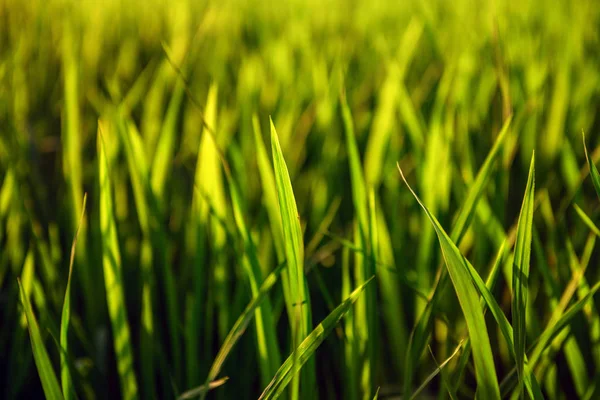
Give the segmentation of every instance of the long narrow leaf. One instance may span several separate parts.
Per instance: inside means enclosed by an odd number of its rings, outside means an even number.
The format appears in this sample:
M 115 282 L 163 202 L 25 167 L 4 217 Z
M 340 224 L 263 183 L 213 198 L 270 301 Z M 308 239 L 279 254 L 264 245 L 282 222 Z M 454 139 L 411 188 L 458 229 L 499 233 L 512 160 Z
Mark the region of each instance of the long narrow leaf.
M 206 382 L 203 386 L 205 388 L 209 387 L 209 383 L 214 381 L 220 372 L 227 358 L 236 344 L 242 336 L 248 325 L 256 315 L 256 311 L 266 299 L 268 294 L 277 281 L 279 275 L 285 267 L 285 263 L 279 266 L 265 279 L 257 293 L 238 318 L 224 341 L 210 369 Z M 202 400 L 206 397 L 207 390 L 202 391 Z M 183 394 L 180 399 L 184 398 Z
M 277 399 L 291 380 L 293 375 L 297 373 L 313 354 L 323 341 L 349 310 L 352 305 L 359 297 L 365 288 L 371 281 L 375 277 L 372 277 L 356 289 L 308 335 L 294 352 L 297 353 L 298 360 L 295 364 L 293 359 L 294 355 L 290 356 L 279 369 L 271 382 L 260 396 L 260 400 Z
M 75 397 L 73 392 L 74 388 L 67 360 L 68 348 L 68 331 L 71 313 L 71 281 L 78 238 L 82 224 L 84 219 L 87 200 L 87 194 L 84 194 L 82 210 L 78 226 L 72 244 L 67 285 L 63 305 L 61 317 L 60 340 L 60 344 L 62 349 L 61 354 L 61 380 L 63 395 L 66 400 L 71 399 Z
M 287 166 L 284 159 L 275 128 L 271 120 L 271 134 L 272 154 L 279 205 L 283 230 L 286 256 L 289 274 L 289 285 L 287 302 L 290 309 L 294 310 L 293 314 L 289 316 L 292 330 L 292 337 L 306 337 L 312 325 L 311 319 L 310 300 L 304 273 L 304 249 L 303 238 L 299 215 Z M 305 374 L 306 380 L 302 385 L 308 393 L 314 389 L 315 375 L 314 366 L 310 365 Z M 293 384 L 292 391 L 292 398 L 296 397 L 299 389 Z M 294 343 L 294 349 L 298 343 Z
M 514 255 L 512 283 L 513 294 L 512 305 L 512 311 L 514 331 L 514 351 L 516 359 L 516 363 L 520 384 L 524 379 L 524 363 L 526 347 L 526 309 L 528 298 L 528 285 L 531 249 L 533 216 L 534 202 L 535 178 L 535 156 L 533 155 L 531 161 L 527 184 L 519 218 Z
M 460 244 L 470 222 L 475 214 L 480 199 L 486 186 L 490 179 L 493 165 L 498 156 L 507 137 L 512 119 L 510 117 L 505 123 L 500 133 L 470 188 L 450 233 L 450 237 L 454 243 Z M 441 271 L 441 276 L 437 284 L 432 291 L 431 297 L 419 319 L 411 335 L 405 361 L 404 386 L 405 392 L 410 392 L 414 368 L 425 349 L 428 339 L 428 332 L 434 317 L 433 309 L 441 296 L 442 290 L 446 285 L 447 275 L 445 271 Z
M 258 310 L 256 310 L 256 329 L 258 350 L 262 376 L 264 385 L 268 384 L 270 377 L 276 370 L 280 363 L 280 356 L 276 333 L 276 328 L 273 317 L 273 313 L 271 303 L 269 299 L 265 299 Z M 246 273 L 249 281 L 252 294 L 255 297 L 260 295 L 260 287 L 263 280 L 261 270 L 256 252 L 256 248 L 245 222 L 241 204 L 241 198 L 235 182 L 232 177 L 228 175 L 228 179 L 234 212 L 234 218 L 244 245 L 244 250 L 243 261 Z
M 19 280 L 20 294 L 26 317 L 29 330 L 34 359 L 46 398 L 52 400 L 58 400 L 63 398 L 59 384 L 48 355 L 34 314 L 28 298 Z
M 402 178 L 417 201 L 422 207 L 434 228 L 438 237 L 443 256 L 465 318 L 473 347 L 473 355 L 478 386 L 478 391 L 485 399 L 499 399 L 500 395 L 494 362 L 483 312 L 479 304 L 477 292 L 471 280 L 466 260 L 445 232 L 435 217 L 429 211 L 409 185 L 398 165 Z
M 590 173 L 594 187 L 599 198 L 600 198 L 600 174 L 588 153 L 587 148 L 585 141 L 585 134 L 582 130 L 582 136 L 585 154 L 590 172 Z
M 121 385 L 122 396 L 126 400 L 137 398 L 138 390 L 133 364 L 133 354 L 130 337 L 130 331 L 125 304 L 124 291 L 121 274 L 121 259 L 114 215 L 111 183 L 109 174 L 110 168 L 102 134 L 103 124 L 100 120 L 97 142 L 98 154 L 98 172 L 100 187 L 100 221 L 102 237 L 102 255 L 106 292 L 106 297 L 114 338 L 114 350 L 117 357 L 117 364 Z

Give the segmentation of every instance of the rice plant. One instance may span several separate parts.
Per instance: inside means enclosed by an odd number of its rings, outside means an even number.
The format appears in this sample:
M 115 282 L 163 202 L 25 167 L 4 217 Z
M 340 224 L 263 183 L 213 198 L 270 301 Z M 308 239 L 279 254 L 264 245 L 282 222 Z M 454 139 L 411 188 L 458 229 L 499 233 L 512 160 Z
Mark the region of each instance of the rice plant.
M 489 1 L 286 1 L 143 1 L 0 0 L 0 398 L 98 399 L 412 399 L 600 399 L 600 268 L 596 242 L 600 236 L 600 119 L 600 7 L 597 2 Z

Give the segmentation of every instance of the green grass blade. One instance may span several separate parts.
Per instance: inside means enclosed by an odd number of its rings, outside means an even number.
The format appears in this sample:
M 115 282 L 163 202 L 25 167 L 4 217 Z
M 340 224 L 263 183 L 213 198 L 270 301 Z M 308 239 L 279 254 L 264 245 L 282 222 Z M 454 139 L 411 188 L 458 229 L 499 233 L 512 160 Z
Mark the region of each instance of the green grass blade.
M 490 272 L 485 284 L 491 293 L 500 275 L 501 268 L 504 258 L 506 241 L 504 241 L 498 252 L 493 266 Z M 461 383 L 462 375 L 470 357 L 471 351 L 471 343 L 468 337 L 464 343 L 464 349 L 459 359 L 457 368 L 455 372 L 456 377 L 454 387 L 454 391 L 458 390 Z M 480 301 L 484 311 L 487 309 L 487 302 L 483 297 Z M 508 347 L 512 349 L 512 345 Z
M 458 353 L 463 345 L 462 341 L 455 349 L 451 355 L 447 359 L 437 366 L 437 367 L 424 381 L 412 394 L 409 400 L 413 400 L 418 398 L 418 396 L 426 387 L 442 370 Z M 451 394 L 450 394 L 451 398 L 455 397 Z
M 253 129 L 258 168 L 262 185 L 263 195 L 263 200 L 267 213 L 273 238 L 274 245 L 277 256 L 278 262 L 284 262 L 286 257 L 283 230 L 281 216 L 279 209 L 277 190 L 272 162 L 269 156 L 261 133 L 261 129 L 258 117 L 254 114 L 253 119 Z M 282 271 L 281 277 L 284 294 L 286 300 L 285 304 L 288 315 L 293 315 L 293 311 L 292 302 L 286 301 L 291 298 L 289 291 L 289 270 Z
M 277 189 L 272 165 L 270 160 L 261 134 L 261 130 L 258 118 L 255 114 L 252 120 L 258 168 L 262 183 L 263 197 L 264 204 L 267 211 L 269 220 L 273 234 L 274 245 L 278 256 L 279 262 L 283 261 L 285 257 L 285 253 L 283 239 L 283 232 L 281 216 L 278 210 L 279 206 L 277 194 Z
M 312 325 L 311 319 L 310 300 L 304 273 L 304 253 L 303 236 L 299 216 L 288 170 L 283 155 L 275 128 L 271 120 L 271 134 L 272 154 L 278 198 L 284 237 L 285 251 L 289 274 L 289 296 L 286 301 L 294 312 L 289 318 L 292 325 L 292 337 L 306 337 Z M 314 389 L 315 375 L 314 366 L 309 365 L 309 369 L 305 372 L 306 380 L 301 385 L 308 393 Z M 296 396 L 299 388 L 292 387 L 292 399 Z M 294 350 L 298 343 L 294 343 Z
M 477 289 L 481 295 L 481 300 L 484 306 L 488 308 L 496 321 L 514 359 L 516 359 L 514 348 L 514 334 L 513 329 L 504 313 L 490 291 L 498 277 L 502 260 L 503 247 L 501 249 L 488 279 L 488 282 L 484 283 L 480 276 L 470 263 L 469 261 L 463 258 L 471 278 Z M 532 398 L 537 399 L 543 398 L 537 387 L 534 376 L 524 375 L 524 382 L 528 392 Z M 528 359 L 524 356 L 524 362 Z M 469 340 L 468 344 L 472 343 Z
M 524 362 L 526 354 L 526 309 L 528 298 L 528 284 L 530 263 L 534 202 L 535 180 L 535 156 L 533 155 L 531 161 L 528 179 L 522 206 L 518 222 L 517 234 L 514 253 L 512 287 L 513 291 L 512 308 L 512 314 L 515 338 L 514 339 L 514 349 L 517 369 L 519 377 L 520 386 L 524 379 Z
M 576 204 L 574 204 L 574 208 L 581 219 L 596 236 L 600 237 L 600 230 L 594 223 L 588 215 Z
M 499 399 L 500 395 L 494 362 L 491 349 L 488 332 L 482 310 L 479 304 L 477 292 L 471 280 L 466 260 L 445 232 L 435 217 L 429 211 L 409 185 L 398 165 L 401 176 L 411 192 L 426 213 L 437 234 L 449 275 L 452 281 L 464 315 L 473 347 L 473 355 L 479 394 L 487 399 Z
M 560 306 L 547 325 L 543 333 L 536 340 L 529 361 L 529 367 L 533 370 L 538 364 L 544 351 L 550 346 L 553 340 L 562 330 L 566 328 L 574 317 L 583 310 L 586 305 L 600 289 L 600 282 L 597 282 L 585 296 L 576 302 L 563 313 Z M 501 386 L 502 390 L 502 396 L 504 397 L 510 393 L 510 391 L 515 383 L 511 378 L 516 374 L 516 366 L 507 376 L 503 381 Z
M 77 229 L 72 244 L 67 285 L 63 305 L 61 317 L 60 338 L 60 345 L 62 349 L 61 354 L 61 380 L 63 395 L 66 400 L 75 398 L 74 393 L 74 388 L 67 360 L 68 350 L 68 331 L 71 313 L 71 281 L 76 250 L 80 229 L 83 223 L 87 200 L 87 194 L 84 194 L 82 205 L 82 211 Z
M 258 310 L 256 310 L 256 329 L 258 350 L 261 370 L 261 376 L 265 387 L 269 382 L 270 378 L 275 372 L 281 362 L 276 332 L 276 326 L 273 319 L 273 311 L 269 299 L 265 299 Z M 250 232 L 247 228 L 242 211 L 241 200 L 237 187 L 232 177 L 228 176 L 229 185 L 234 212 L 234 217 L 240 235 L 244 243 L 244 254 L 243 258 L 245 269 L 250 285 L 252 296 L 256 297 L 260 295 L 260 287 L 263 281 L 262 274 L 255 247 Z M 213 380 L 216 376 L 209 380 Z
M 450 237 L 455 243 L 459 243 L 464 235 L 475 213 L 476 207 L 490 178 L 494 162 L 501 150 L 510 129 L 512 116 L 506 120 L 493 146 L 476 176 L 475 180 L 470 188 L 451 231 Z
M 158 141 L 152 164 L 151 183 L 154 192 L 158 199 L 164 199 L 165 184 L 171 167 L 175 146 L 178 119 L 185 92 L 185 88 L 182 80 L 177 80 L 175 84 L 175 88 L 168 106 L 166 114 Z
M 154 368 L 152 342 L 154 335 L 154 325 L 152 309 L 152 295 L 153 281 L 152 277 L 153 247 L 160 251 L 164 251 L 160 243 L 154 240 L 154 247 L 151 243 L 153 236 L 153 226 L 159 225 L 153 222 L 150 205 L 155 204 L 149 182 L 149 169 L 142 140 L 132 121 L 124 121 L 121 115 L 117 115 L 115 122 L 124 148 L 133 189 L 136 212 L 143 237 L 140 252 L 140 267 L 142 271 L 142 302 L 140 344 L 140 353 L 142 368 L 142 386 L 144 396 L 149 397 L 153 395 Z
M 361 166 L 359 153 L 354 130 L 354 124 L 352 120 L 352 116 L 346 100 L 345 96 L 341 96 L 341 101 L 342 113 L 344 124 L 344 129 L 346 140 L 352 188 L 352 193 L 355 211 L 358 221 L 360 231 L 363 238 L 367 236 L 367 195 L 365 181 Z
M 399 68 L 395 63 L 390 63 L 387 67 L 387 75 L 378 95 L 378 105 L 375 111 L 372 125 L 369 135 L 369 140 L 366 147 L 364 168 L 366 180 L 370 186 L 377 187 L 380 185 L 383 162 L 392 132 L 392 128 L 395 124 L 395 113 L 398 96 L 398 90 L 401 80 Z
M 227 212 L 227 206 L 221 156 L 217 141 L 218 125 L 218 87 L 215 83 L 209 87 L 204 114 L 206 125 L 203 129 L 199 147 L 195 180 L 195 186 L 205 195 L 212 205 L 218 217 L 223 219 Z M 225 262 L 226 233 L 219 223 L 209 213 L 206 201 L 201 201 L 200 206 L 200 224 L 211 233 L 208 236 L 210 248 L 214 255 L 213 260 L 214 264 L 211 268 L 210 283 L 214 288 L 215 301 L 218 315 L 218 330 L 220 339 L 224 338 L 230 323 L 229 311 L 227 305 L 229 296 L 227 283 L 229 272 Z
M 379 396 L 380 387 L 378 387 L 376 392 L 373 398 L 373 400 L 378 400 Z
M 348 382 L 355 382 L 357 377 L 356 364 L 354 357 L 356 350 L 356 344 L 354 326 L 354 312 L 350 308 L 344 321 L 344 334 L 346 338 L 344 345 L 345 377 Z M 345 246 L 342 250 L 342 279 L 341 292 L 342 300 L 349 297 L 352 285 L 351 281 L 350 260 L 350 248 Z M 354 400 L 358 399 L 358 389 L 356 384 L 348 385 L 344 388 L 344 396 L 349 400 Z
M 381 294 L 381 303 L 385 317 L 384 324 L 388 330 L 389 344 L 389 352 L 392 364 L 396 367 L 398 371 L 402 372 L 403 366 L 402 362 L 405 354 L 410 333 L 410 328 L 406 322 L 403 297 L 405 294 L 403 290 L 399 290 L 399 284 L 403 283 L 404 274 L 398 268 L 394 258 L 394 244 L 391 239 L 390 232 L 384 217 L 384 213 L 381 205 L 376 212 L 382 217 L 377 218 L 380 256 L 381 263 L 377 263 L 377 274 L 378 284 Z
M 450 234 L 450 237 L 454 243 L 459 244 L 467 230 L 469 224 L 478 209 L 478 205 L 484 190 L 491 178 L 492 167 L 500 152 L 506 139 L 512 119 L 510 117 L 505 123 L 492 148 L 488 154 L 484 163 L 478 172 L 473 184 L 469 189 L 466 197 L 457 217 Z M 432 293 L 431 298 L 425 307 L 415 327 L 411 336 L 406 354 L 404 377 L 404 391 L 409 394 L 412 383 L 412 379 L 414 371 L 414 367 L 423 353 L 427 344 L 429 328 L 432 324 L 434 316 L 433 309 L 442 293 L 447 281 L 447 274 L 443 270 L 440 278 Z
M 217 131 L 218 88 L 214 83 L 208 91 L 204 116 L 207 125 L 203 127 L 197 155 L 192 204 L 191 244 L 190 249 L 193 265 L 193 293 L 190 299 L 191 311 L 190 321 L 186 325 L 186 343 L 187 351 L 186 364 L 187 386 L 196 386 L 202 383 L 203 373 L 202 365 L 208 360 L 200 356 L 211 346 L 212 318 L 203 316 L 207 312 L 212 313 L 215 308 L 218 314 L 218 327 L 219 337 L 226 335 L 229 322 L 229 313 L 226 306 L 228 301 L 226 280 L 228 272 L 225 258 L 226 232 L 219 221 L 224 220 L 227 210 L 227 205 L 222 176 L 222 162 L 215 135 Z M 208 254 L 211 254 L 211 267 L 208 268 Z M 199 335 L 204 331 L 207 335 Z M 208 291 L 209 287 L 214 289 Z
M 82 158 L 83 150 L 82 141 L 85 137 L 82 133 L 80 97 L 80 81 L 81 77 L 80 62 L 81 41 L 78 37 L 75 21 L 70 17 L 66 17 L 64 23 L 65 33 L 62 37 L 62 48 L 64 108 L 63 115 L 64 121 L 61 136 L 63 144 L 63 174 L 67 184 L 70 197 L 69 206 L 71 225 L 70 235 L 74 235 L 77 230 L 81 229 L 79 240 L 81 244 L 80 249 L 76 254 L 75 262 L 79 265 L 79 274 L 83 290 L 90 295 L 83 298 L 87 319 L 96 323 L 98 315 L 101 315 L 100 309 L 92 299 L 98 296 L 99 292 L 93 282 L 99 275 L 93 273 L 92 265 L 88 259 L 86 248 L 87 235 L 86 220 L 81 228 L 77 225 L 78 219 L 82 212 L 83 206 L 82 202 L 83 194 L 83 165 Z
M 202 387 L 208 387 L 210 382 L 214 382 L 221 370 L 227 358 L 232 350 L 244 333 L 248 325 L 257 314 L 256 311 L 268 298 L 268 294 L 277 281 L 280 274 L 285 269 L 285 264 L 282 264 L 270 273 L 263 282 L 257 293 L 238 318 L 225 339 L 210 369 L 205 383 Z M 206 397 L 207 390 L 202 391 L 202 400 Z M 179 397 L 182 399 L 183 395 Z
M 28 298 L 19 280 L 20 294 L 26 317 L 29 330 L 34 359 L 46 398 L 52 400 L 57 400 L 62 399 L 61 389 L 44 345 L 43 339 L 30 303 Z
M 121 259 L 115 221 L 111 182 L 109 173 L 110 167 L 103 139 L 103 122 L 99 120 L 99 132 L 97 140 L 98 158 L 98 169 L 100 196 L 100 221 L 102 236 L 102 255 L 107 304 L 113 332 L 114 342 L 114 349 L 117 359 L 117 364 L 121 385 L 121 392 L 124 399 L 129 400 L 137 398 L 138 390 L 133 364 L 133 352 L 130 337 L 130 331 L 125 304 L 124 291 L 121 274 Z
M 587 148 L 585 141 L 585 134 L 582 130 L 582 136 L 585 154 L 589 169 L 593 184 L 597 194 L 600 199 L 600 174 L 588 153 Z
M 367 254 L 356 253 L 356 284 L 360 285 L 375 273 L 376 258 L 375 251 L 377 244 L 377 234 L 374 199 L 369 205 L 364 175 L 361 166 L 351 113 L 344 95 L 342 93 L 341 100 L 342 113 L 351 180 L 352 194 L 354 209 L 358 222 L 357 247 L 367 249 Z M 375 337 L 375 314 L 374 310 L 376 298 L 375 286 L 366 289 L 365 295 L 356 302 L 354 315 L 355 321 L 356 337 L 359 353 L 354 357 L 360 360 L 359 371 L 359 378 L 362 394 L 365 399 L 372 394 L 373 380 L 373 367 L 375 355 L 374 341 L 369 339 Z
M 566 309 L 576 291 L 583 275 L 584 275 L 587 264 L 584 264 L 583 268 L 579 269 L 573 273 L 571 279 L 558 302 L 553 301 L 553 311 L 547 324 L 545 329 L 531 346 L 533 349 L 530 353 L 528 364 L 531 370 L 535 369 L 539 364 L 546 349 L 552 344 L 554 339 L 569 323 L 574 316 L 585 307 L 587 303 L 600 288 L 600 283 L 598 283 L 591 288 L 587 294 L 568 309 Z M 501 385 L 503 397 L 510 391 L 516 383 L 514 377 L 516 374 L 516 366 L 504 379 Z
M 265 389 L 260 398 L 262 400 L 276 399 L 282 394 L 285 388 L 290 382 L 293 375 L 297 374 L 302 367 L 309 359 L 324 340 L 350 309 L 353 304 L 359 297 L 365 288 L 371 281 L 372 277 L 359 287 L 358 287 L 331 313 L 311 332 L 294 352 L 297 353 L 298 360 L 295 364 L 292 355 L 288 358 L 279 369 L 271 382 Z
M 177 400 L 184 400 L 189 399 L 198 398 L 198 396 L 203 396 L 210 391 L 219 387 L 225 384 L 229 380 L 228 376 L 220 379 L 213 381 L 206 385 L 202 385 L 196 388 L 187 391 L 179 396 Z

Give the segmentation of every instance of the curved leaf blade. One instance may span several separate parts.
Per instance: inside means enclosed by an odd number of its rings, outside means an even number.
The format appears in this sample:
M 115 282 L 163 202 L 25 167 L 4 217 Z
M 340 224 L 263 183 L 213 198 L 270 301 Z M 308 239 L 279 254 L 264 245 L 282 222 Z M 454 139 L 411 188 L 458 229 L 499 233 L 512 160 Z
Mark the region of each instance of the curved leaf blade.
M 532 156 L 527 184 L 518 222 L 517 233 L 515 244 L 512 283 L 513 294 L 512 303 L 512 311 L 514 331 L 514 348 L 517 370 L 519 374 L 519 384 L 521 385 L 524 379 L 524 367 L 526 352 L 526 314 L 528 291 L 528 283 L 531 251 L 535 182 L 535 155 Z
M 374 276 L 357 288 L 313 330 L 304 340 L 294 352 L 297 355 L 291 354 L 279 369 L 271 382 L 260 396 L 259 400 L 277 399 L 291 380 L 294 374 L 295 376 L 337 324 L 345 315 L 350 309 L 350 308 L 359 297 L 365 288 L 372 280 Z
M 84 220 L 87 201 L 87 193 L 84 193 L 82 208 L 78 226 L 72 244 L 68 277 L 61 317 L 60 338 L 60 345 L 62 349 L 60 356 L 61 356 L 61 380 L 63 395 L 66 400 L 74 398 L 74 388 L 70 372 L 67 358 L 68 350 L 68 329 L 70 321 L 71 309 L 71 293 L 71 281 L 76 250 L 80 230 Z
M 585 154 L 588 164 L 593 184 L 597 194 L 600 199 L 600 174 L 588 153 L 585 141 L 585 134 L 582 130 L 582 136 Z
M 99 132 L 97 137 L 99 186 L 100 192 L 100 224 L 102 239 L 102 259 L 106 291 L 106 299 L 114 337 L 114 348 L 117 359 L 117 366 L 120 379 L 122 395 L 125 400 L 135 399 L 138 395 L 138 388 L 133 367 L 133 352 L 130 337 L 130 330 L 127 316 L 121 272 L 121 258 L 114 214 L 111 183 L 109 172 L 109 163 L 102 134 L 103 122 L 99 121 Z
M 27 321 L 33 351 L 34 359 L 46 398 L 52 400 L 63 398 L 59 384 L 48 355 L 44 345 L 43 339 L 30 303 L 19 279 L 18 283 L 20 290 L 21 301 L 23 305 Z
M 473 355 L 478 391 L 483 398 L 490 399 L 500 399 L 500 394 L 492 352 L 483 312 L 479 303 L 479 297 L 468 270 L 467 261 L 462 255 L 457 247 L 446 233 L 437 220 L 429 211 L 410 186 L 398 164 L 398 169 L 403 180 L 417 201 L 423 209 L 436 232 L 449 275 L 454 287 L 466 321 L 469 334 L 473 347 Z

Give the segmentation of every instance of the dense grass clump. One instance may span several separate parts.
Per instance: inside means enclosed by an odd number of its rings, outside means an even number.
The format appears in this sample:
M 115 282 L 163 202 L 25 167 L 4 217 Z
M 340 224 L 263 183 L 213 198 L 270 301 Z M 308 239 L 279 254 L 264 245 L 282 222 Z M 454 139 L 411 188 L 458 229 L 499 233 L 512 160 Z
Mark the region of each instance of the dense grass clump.
M 593 1 L 367 1 L 140 1 L 0 0 L 0 398 L 162 398 L 361 399 L 467 398 L 600 399 L 600 257 L 595 245 L 600 235 L 600 119 L 600 4 Z

